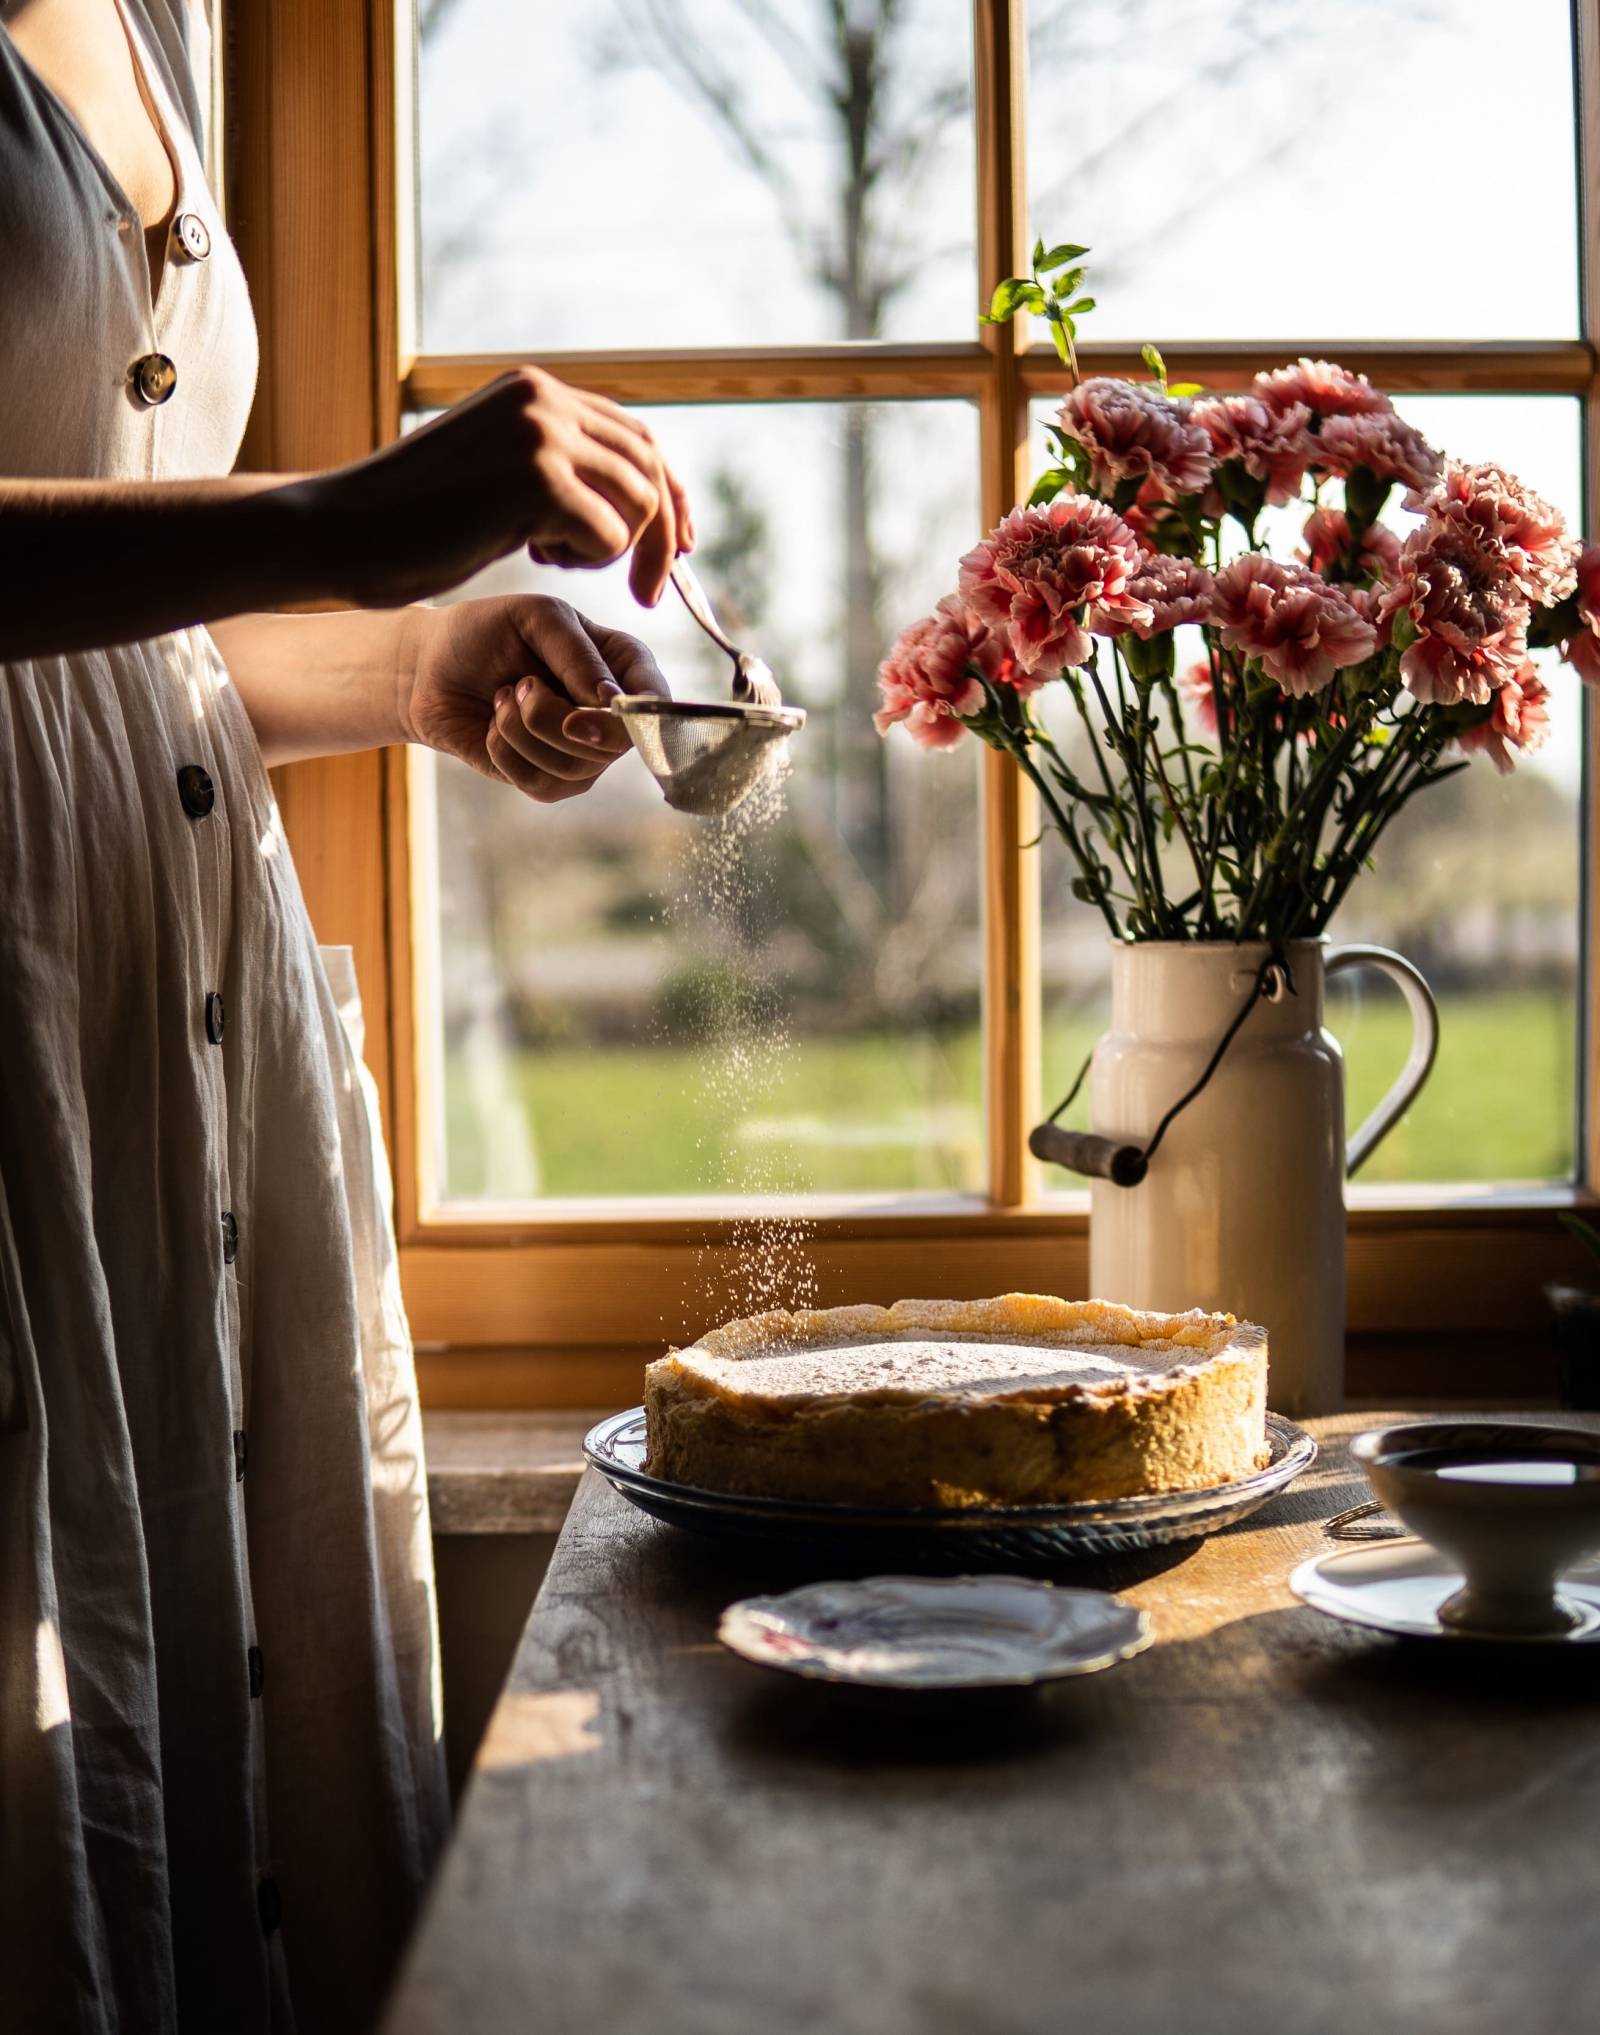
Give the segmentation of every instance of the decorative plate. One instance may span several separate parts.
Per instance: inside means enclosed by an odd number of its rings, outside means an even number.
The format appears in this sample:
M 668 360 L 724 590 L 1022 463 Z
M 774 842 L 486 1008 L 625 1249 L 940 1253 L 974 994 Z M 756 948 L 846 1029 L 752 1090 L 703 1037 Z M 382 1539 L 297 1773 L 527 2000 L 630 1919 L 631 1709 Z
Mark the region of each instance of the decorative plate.
M 1600 1561 L 1588 1561 L 1569 1572 L 1558 1585 L 1559 1594 L 1582 1615 L 1582 1622 L 1571 1631 L 1531 1634 L 1501 1634 L 1443 1625 L 1437 1615 L 1439 1606 L 1462 1586 L 1463 1575 L 1443 1554 L 1415 1536 L 1323 1553 L 1302 1563 L 1289 1577 L 1290 1589 L 1313 1609 L 1344 1621 L 1397 1636 L 1435 1638 L 1455 1643 L 1509 1645 L 1583 1644 L 1600 1642 Z
M 1260 1471 L 1216 1487 L 1078 1504 L 1030 1507 L 888 1509 L 711 1492 L 653 1477 L 645 1471 L 645 1415 L 642 1407 L 612 1416 L 591 1429 L 583 1445 L 586 1458 L 628 1499 L 647 1514 L 676 1527 L 717 1539 L 785 1546 L 809 1555 L 883 1559 L 886 1565 L 932 1566 L 970 1573 L 986 1562 L 1010 1567 L 1129 1552 L 1206 1535 L 1243 1519 L 1305 1471 L 1317 1456 L 1316 1442 L 1296 1425 L 1270 1412 L 1265 1417 L 1271 1461 Z
M 1006 1576 L 945 1578 L 882 1576 L 855 1582 L 823 1582 L 779 1595 L 747 1599 L 728 1606 L 719 1625 L 721 1643 L 753 1663 L 815 1680 L 882 1689 L 942 1691 L 1021 1687 L 1105 1669 L 1143 1650 L 1152 1641 L 1148 1614 L 1107 1593 Z

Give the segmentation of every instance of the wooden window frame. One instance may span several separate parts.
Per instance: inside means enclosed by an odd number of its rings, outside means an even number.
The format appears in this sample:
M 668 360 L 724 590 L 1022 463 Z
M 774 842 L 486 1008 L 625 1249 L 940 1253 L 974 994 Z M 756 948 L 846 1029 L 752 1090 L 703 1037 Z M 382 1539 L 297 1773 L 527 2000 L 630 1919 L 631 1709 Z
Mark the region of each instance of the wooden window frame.
M 492 1406 L 620 1403 L 636 1391 L 640 1359 L 702 1323 L 684 1316 L 686 1292 L 708 1309 L 732 1262 L 731 1216 L 674 1202 L 526 1212 L 441 1208 L 427 1191 L 415 931 L 414 772 L 403 750 L 299 764 L 276 775 L 282 811 L 319 938 L 353 946 L 394 1166 L 402 1270 L 426 1397 L 433 1403 Z M 263 372 L 243 463 L 267 470 L 302 471 L 357 457 L 397 436 L 404 412 L 459 401 L 514 357 L 419 354 L 406 309 L 412 302 L 414 0 L 227 0 L 228 196 L 262 331 Z M 913 1291 L 1083 1290 L 1088 1265 L 1084 1207 L 1043 1200 L 1024 1138 L 1037 1113 L 1039 1051 L 1038 860 L 1022 848 L 1036 830 L 1033 796 L 1009 759 L 986 750 L 982 763 L 987 1193 L 874 1208 L 818 1203 L 813 1250 L 821 1301 L 888 1299 Z M 1573 1266 L 1555 1217 L 1600 1181 L 1600 1111 L 1585 1109 L 1576 1188 L 1526 1192 L 1461 1189 L 1428 1198 L 1374 1189 L 1351 1197 L 1348 1262 L 1352 1392 L 1523 1393 L 1546 1377 L 1539 1285 Z M 1065 385 L 1053 352 L 1007 325 L 968 343 L 540 354 L 542 365 L 630 403 L 967 399 L 979 413 L 982 514 L 996 521 L 1030 481 L 1029 401 Z M 1395 391 L 1570 394 L 1583 402 L 1585 503 L 1600 501 L 1600 279 L 1587 251 L 1600 222 L 1600 85 L 1593 4 L 1577 6 L 1583 339 L 1553 343 L 1291 344 L 1331 353 Z M 1027 265 L 1022 0 L 974 0 L 978 276 L 981 289 Z M 1230 389 L 1283 358 L 1287 346 L 1173 343 L 1164 347 L 1174 373 Z M 1586 955 L 1598 951 L 1600 734 L 1585 706 L 1584 868 Z M 1135 348 L 1089 342 L 1080 353 L 1097 371 L 1138 371 Z M 1593 1095 L 1600 1045 L 1586 992 L 1579 1089 Z

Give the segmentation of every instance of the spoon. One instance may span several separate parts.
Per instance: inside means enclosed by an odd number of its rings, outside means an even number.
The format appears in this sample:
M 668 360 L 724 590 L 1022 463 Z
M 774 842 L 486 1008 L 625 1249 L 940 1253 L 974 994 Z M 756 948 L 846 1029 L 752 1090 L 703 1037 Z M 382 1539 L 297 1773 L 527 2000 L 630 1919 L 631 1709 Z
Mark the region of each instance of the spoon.
M 760 658 L 739 648 L 728 636 L 718 621 L 705 590 L 685 558 L 679 556 L 670 570 L 670 580 L 696 623 L 734 662 L 732 693 L 738 703 L 776 709 L 782 705 L 781 692 L 767 664 Z

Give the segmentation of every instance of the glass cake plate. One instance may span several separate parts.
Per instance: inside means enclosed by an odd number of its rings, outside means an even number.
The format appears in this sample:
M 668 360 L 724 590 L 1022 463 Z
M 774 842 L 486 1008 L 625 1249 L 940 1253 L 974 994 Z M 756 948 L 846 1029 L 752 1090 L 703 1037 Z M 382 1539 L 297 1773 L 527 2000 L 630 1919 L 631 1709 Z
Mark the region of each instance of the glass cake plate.
M 584 1442 L 585 1457 L 631 1504 L 669 1525 L 718 1540 L 787 1546 L 792 1552 L 970 1570 L 977 1563 L 1036 1564 L 1131 1552 L 1203 1536 L 1241 1521 L 1310 1467 L 1318 1452 L 1314 1438 L 1282 1416 L 1266 1414 L 1270 1463 L 1244 1478 L 1202 1489 L 1077 1504 L 1021 1507 L 927 1508 L 866 1508 L 835 1503 L 711 1492 L 653 1477 L 645 1471 L 645 1411 L 640 1407 L 609 1417 L 592 1428 Z

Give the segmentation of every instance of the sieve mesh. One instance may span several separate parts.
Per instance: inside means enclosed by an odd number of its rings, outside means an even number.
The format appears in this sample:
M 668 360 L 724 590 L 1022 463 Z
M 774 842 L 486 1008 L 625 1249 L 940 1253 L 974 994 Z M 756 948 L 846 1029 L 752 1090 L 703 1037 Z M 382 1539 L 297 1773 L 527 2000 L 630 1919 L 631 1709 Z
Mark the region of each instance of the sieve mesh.
M 651 696 L 630 696 L 614 700 L 611 709 L 621 717 L 634 746 L 660 786 L 668 803 L 679 811 L 714 817 L 732 811 L 771 773 L 789 736 L 805 724 L 801 708 L 673 701 Z

